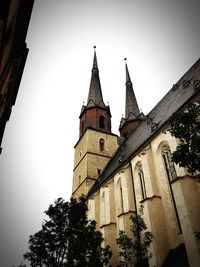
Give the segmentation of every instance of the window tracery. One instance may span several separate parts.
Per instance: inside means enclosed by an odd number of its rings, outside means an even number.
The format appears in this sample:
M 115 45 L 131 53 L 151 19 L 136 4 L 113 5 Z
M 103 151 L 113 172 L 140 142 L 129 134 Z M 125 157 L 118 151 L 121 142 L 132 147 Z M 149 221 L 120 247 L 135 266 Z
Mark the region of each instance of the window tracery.
M 170 145 L 165 144 L 163 147 L 162 151 L 162 155 L 164 163 L 165 170 L 167 175 L 171 198 L 172 199 L 172 203 L 174 211 L 175 219 L 176 219 L 177 227 L 179 233 L 182 233 L 182 231 L 179 217 L 178 212 L 174 195 L 171 182 L 173 182 L 176 178 L 177 180 L 177 176 L 174 164 L 172 160 L 172 156 L 170 147 L 168 146 Z
M 171 151 L 169 145 L 164 145 L 162 150 L 162 154 L 164 162 L 165 168 L 169 181 L 170 182 L 171 182 L 177 178 L 177 176 L 174 164 L 172 160 L 172 156 Z

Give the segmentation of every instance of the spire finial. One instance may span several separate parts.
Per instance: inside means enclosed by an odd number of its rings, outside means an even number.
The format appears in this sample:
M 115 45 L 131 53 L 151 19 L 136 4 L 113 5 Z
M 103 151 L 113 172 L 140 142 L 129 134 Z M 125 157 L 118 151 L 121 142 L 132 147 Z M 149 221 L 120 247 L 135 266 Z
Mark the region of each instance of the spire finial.
M 96 46 L 93 46 L 94 50 L 94 54 L 93 65 L 93 69 L 98 69 L 97 61 L 96 50 Z
M 126 82 L 131 82 L 131 81 L 128 69 L 127 62 L 127 58 L 124 58 L 126 70 Z

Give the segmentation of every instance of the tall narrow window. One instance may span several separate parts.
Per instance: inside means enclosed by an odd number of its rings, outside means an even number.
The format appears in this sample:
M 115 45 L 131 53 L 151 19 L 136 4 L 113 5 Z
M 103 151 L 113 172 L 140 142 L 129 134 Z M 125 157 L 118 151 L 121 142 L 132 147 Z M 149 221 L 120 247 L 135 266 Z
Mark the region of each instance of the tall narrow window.
M 141 191 L 142 195 L 142 199 L 145 199 L 147 197 L 146 192 L 145 182 L 144 178 L 144 174 L 142 168 L 142 166 L 140 166 L 138 170 L 139 180 L 140 178 Z
M 124 195 L 121 179 L 121 178 L 120 176 L 116 184 L 116 194 L 115 196 L 117 204 L 116 207 L 118 217 L 119 216 L 124 213 Z
M 106 209 L 105 196 L 105 192 L 103 192 L 101 199 L 101 218 L 102 224 L 105 224 L 106 222 Z
M 99 147 L 100 151 L 104 151 L 105 149 L 105 141 L 102 137 L 99 141 Z
M 172 157 L 171 152 L 169 145 L 164 145 L 163 147 L 162 154 L 165 166 L 165 167 L 169 181 L 170 182 L 171 182 L 177 178 L 176 172 L 175 169 L 174 164 L 171 158 Z
M 162 155 L 166 172 L 167 177 L 169 182 L 169 186 L 172 202 L 174 208 L 175 216 L 179 233 L 182 233 L 182 231 L 177 208 L 173 191 L 172 187 L 171 182 L 177 178 L 177 176 L 174 164 L 171 158 L 171 151 L 169 145 L 164 145 L 162 151 Z
M 101 115 L 99 118 L 99 127 L 103 129 L 105 128 L 105 120 L 104 116 Z
M 120 197 L 120 207 L 122 214 L 124 211 L 123 197 L 123 191 L 121 181 L 119 181 L 119 185 Z

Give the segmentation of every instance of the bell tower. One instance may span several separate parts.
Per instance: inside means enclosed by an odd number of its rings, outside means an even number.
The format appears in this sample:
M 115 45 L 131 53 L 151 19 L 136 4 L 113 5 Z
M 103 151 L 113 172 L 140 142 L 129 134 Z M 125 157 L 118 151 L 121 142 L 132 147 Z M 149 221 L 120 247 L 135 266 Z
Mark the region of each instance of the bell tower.
M 101 174 L 105 166 L 112 156 L 116 150 L 118 146 L 117 139 L 117 135 L 111 133 L 111 118 L 110 107 L 104 103 L 101 87 L 99 75 L 99 71 L 97 62 L 96 47 L 94 47 L 94 53 L 92 70 L 89 91 L 88 95 L 87 104 L 82 106 L 81 113 L 79 117 L 80 121 L 79 138 L 78 142 L 75 146 L 74 169 L 73 174 L 73 181 L 72 196 L 77 198 L 83 194 L 86 195 L 96 180 Z

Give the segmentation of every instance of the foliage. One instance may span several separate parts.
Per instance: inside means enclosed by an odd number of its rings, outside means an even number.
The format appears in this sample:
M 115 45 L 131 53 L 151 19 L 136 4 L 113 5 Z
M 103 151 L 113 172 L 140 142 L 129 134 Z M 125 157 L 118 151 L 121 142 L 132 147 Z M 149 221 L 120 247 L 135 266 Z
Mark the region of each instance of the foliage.
M 103 240 L 102 234 L 98 231 L 96 231 L 96 221 L 87 221 L 87 207 L 85 198 L 83 196 L 78 200 L 71 198 L 70 202 L 65 202 L 62 198 L 58 198 L 54 203 L 54 205 L 50 205 L 48 209 L 45 213 L 49 218 L 49 220 L 43 220 L 42 229 L 33 235 L 30 236 L 29 243 L 29 248 L 30 252 L 27 252 L 23 257 L 28 260 L 33 267 L 39 266 L 40 267 L 66 267 L 79 266 L 81 267 L 103 266 L 103 264 L 108 263 L 112 253 L 109 247 L 104 248 L 100 247 Z
M 119 238 L 116 239 L 118 245 L 120 249 L 119 255 L 121 259 L 118 266 L 122 267 L 129 266 L 129 264 L 131 264 L 135 263 L 136 266 L 142 266 L 145 260 L 146 259 L 151 257 L 151 255 L 148 255 L 148 249 L 150 246 L 153 240 L 153 235 L 150 231 L 146 231 L 147 227 L 142 217 L 143 213 L 143 207 L 141 204 L 141 207 L 139 211 L 140 214 L 135 214 L 130 217 L 132 221 L 132 225 L 130 229 L 133 235 L 133 237 L 132 238 L 126 235 L 127 234 L 123 231 L 119 231 Z
M 187 167 L 188 172 L 196 176 L 196 178 L 199 178 L 200 170 L 200 119 L 199 121 L 200 115 L 200 105 L 196 103 L 197 104 L 192 104 L 188 106 L 187 110 L 174 113 L 170 119 L 171 127 L 170 131 L 171 135 L 179 139 L 181 143 L 177 146 L 176 151 L 173 152 L 172 156 L 172 160 L 177 164 L 182 167 Z
M 118 266 L 123 267 L 125 267 L 129 265 L 134 263 L 133 257 L 134 258 L 133 248 L 133 244 L 132 239 L 127 236 L 125 232 L 121 230 L 119 233 L 119 238 L 116 239 L 117 243 L 120 249 L 119 254 L 121 260 L 120 261 Z

